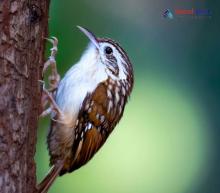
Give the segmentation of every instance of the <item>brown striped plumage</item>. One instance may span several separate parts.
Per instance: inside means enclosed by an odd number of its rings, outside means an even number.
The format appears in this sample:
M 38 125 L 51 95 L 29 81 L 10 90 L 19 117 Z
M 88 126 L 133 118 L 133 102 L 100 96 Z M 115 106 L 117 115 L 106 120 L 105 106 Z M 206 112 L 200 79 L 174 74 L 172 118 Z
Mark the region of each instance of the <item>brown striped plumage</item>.
M 62 170 L 60 173 L 61 175 L 67 172 L 71 172 L 76 169 L 77 169 L 89 161 L 92 157 L 99 149 L 106 140 L 108 136 L 116 125 L 122 116 L 126 102 L 132 88 L 125 85 L 122 81 L 118 82 L 114 81 L 109 77 L 105 82 L 100 83 L 96 89 L 92 94 L 88 94 L 83 102 L 81 110 L 78 116 L 77 123 L 74 130 L 75 130 L 74 139 L 71 144 L 69 148 L 72 148 L 70 155 L 66 157 L 66 161 Z M 55 164 L 56 160 L 63 160 L 63 154 L 58 155 L 50 151 L 51 161 L 51 165 Z M 48 138 L 49 150 L 54 150 L 50 146 L 52 142 L 53 138 L 52 134 L 54 129 L 51 129 Z M 51 128 L 53 128 L 55 124 L 59 124 L 59 127 L 63 127 L 58 123 L 52 121 L 52 124 Z M 67 147 L 66 143 L 63 143 L 63 150 Z

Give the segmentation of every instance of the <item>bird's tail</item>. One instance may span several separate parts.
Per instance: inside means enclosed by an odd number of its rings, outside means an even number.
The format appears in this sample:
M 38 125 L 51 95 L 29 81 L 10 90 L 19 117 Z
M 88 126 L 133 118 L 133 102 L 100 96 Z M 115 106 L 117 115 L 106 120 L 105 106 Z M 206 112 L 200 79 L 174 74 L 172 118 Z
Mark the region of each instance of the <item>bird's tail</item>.
M 58 176 L 63 167 L 63 163 L 59 162 L 58 164 L 52 166 L 52 167 L 46 176 L 42 181 L 41 183 L 37 185 L 37 187 L 38 193 L 47 193 L 50 187 L 55 180 Z

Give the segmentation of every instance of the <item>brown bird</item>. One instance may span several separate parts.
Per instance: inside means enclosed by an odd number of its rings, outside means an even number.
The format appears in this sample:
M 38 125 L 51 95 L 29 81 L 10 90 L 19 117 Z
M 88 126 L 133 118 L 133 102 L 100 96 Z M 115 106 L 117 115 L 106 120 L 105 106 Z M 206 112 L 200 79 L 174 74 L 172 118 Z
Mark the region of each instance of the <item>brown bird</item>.
M 43 193 L 47 192 L 50 186 L 58 175 L 62 175 L 68 172 L 71 172 L 79 168 L 88 162 L 105 142 L 111 132 L 122 117 L 125 105 L 132 90 L 133 84 L 133 69 L 127 54 L 118 43 L 110 39 L 104 38 L 98 38 L 92 33 L 86 29 L 79 26 L 77 27 L 89 38 L 90 42 L 86 50 L 81 57 L 78 63 L 72 66 L 65 75 L 63 79 L 59 82 L 59 76 L 56 70 L 56 64 L 55 57 L 57 50 L 57 38 L 49 39 L 53 44 L 51 55 L 45 65 L 44 72 L 51 64 L 53 73 L 50 79 L 53 91 L 51 93 L 44 89 L 44 91 L 52 106 L 43 112 L 43 116 L 51 112 L 51 124 L 47 140 L 50 157 L 50 164 L 52 168 L 50 172 L 38 186 L 38 192 Z

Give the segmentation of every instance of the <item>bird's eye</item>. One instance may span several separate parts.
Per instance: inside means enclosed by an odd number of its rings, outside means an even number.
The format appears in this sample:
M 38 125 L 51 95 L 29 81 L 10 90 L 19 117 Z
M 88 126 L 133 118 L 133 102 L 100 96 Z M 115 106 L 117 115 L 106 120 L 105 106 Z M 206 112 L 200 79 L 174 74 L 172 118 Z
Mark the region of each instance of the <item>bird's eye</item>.
M 109 55 L 110 53 L 111 55 L 113 51 L 111 47 L 107 46 L 106 48 L 105 46 L 105 53 Z

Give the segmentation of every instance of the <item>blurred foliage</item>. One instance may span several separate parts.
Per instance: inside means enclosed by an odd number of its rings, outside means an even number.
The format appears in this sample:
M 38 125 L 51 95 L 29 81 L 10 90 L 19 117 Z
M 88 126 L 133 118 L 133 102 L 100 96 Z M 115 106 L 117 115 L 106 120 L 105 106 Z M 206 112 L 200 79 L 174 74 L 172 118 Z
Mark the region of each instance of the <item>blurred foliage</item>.
M 103 147 L 88 164 L 73 173 L 65 175 L 57 180 L 49 192 L 54 193 L 63 192 L 68 193 L 77 192 L 84 193 L 88 192 L 93 193 L 190 193 L 220 193 L 220 169 L 219 165 L 220 157 L 218 149 L 220 143 L 218 138 L 220 122 L 219 118 L 220 100 L 219 52 L 220 44 L 219 37 L 220 31 L 218 9 L 219 3 L 201 1 L 185 2 L 158 1 L 148 0 L 114 0 L 110 1 L 92 0 L 73 1 L 69 0 L 64 1 L 52 0 L 50 14 L 50 34 L 59 38 L 58 67 L 62 75 L 78 60 L 89 40 L 75 27 L 79 25 L 86 27 L 101 37 L 109 37 L 120 42 L 127 51 L 132 61 L 135 72 L 135 84 L 133 92 L 122 119 Z M 38 131 L 38 139 L 36 159 L 38 180 L 43 178 L 49 168 L 49 162 L 46 144 L 46 137 L 49 124 L 49 119 L 42 119 Z M 163 11 L 168 8 L 210 8 L 213 14 L 210 18 L 188 17 L 176 18 L 169 20 L 162 18 Z

